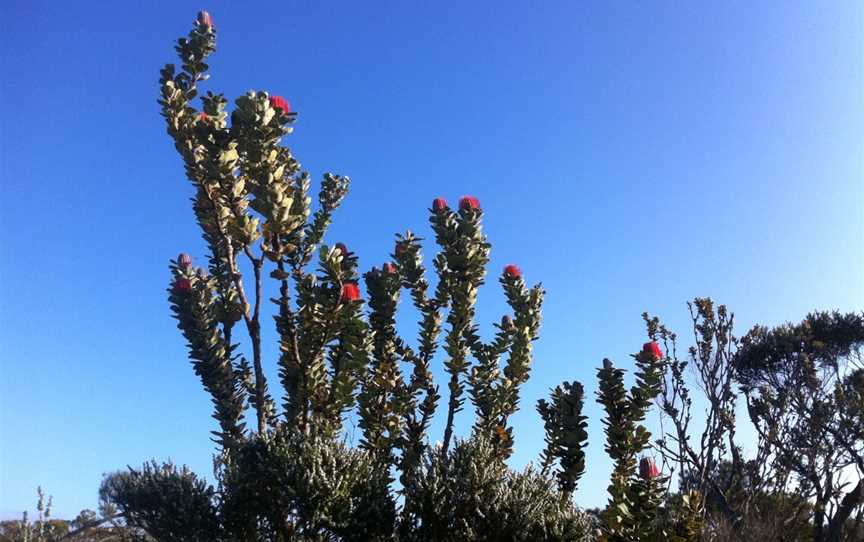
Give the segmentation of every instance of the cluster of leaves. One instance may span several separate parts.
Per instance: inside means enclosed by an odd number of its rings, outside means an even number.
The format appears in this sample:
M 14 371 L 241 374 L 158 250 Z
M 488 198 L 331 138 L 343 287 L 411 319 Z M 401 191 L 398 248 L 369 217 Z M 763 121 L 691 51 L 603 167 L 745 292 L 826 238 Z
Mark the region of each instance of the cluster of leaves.
M 487 541 L 576 541 L 592 539 L 594 526 L 587 516 L 573 508 L 566 494 L 557 491 L 551 479 L 530 467 L 520 472 L 512 471 L 497 459 L 499 451 L 495 440 L 476 435 L 468 440 L 457 440 L 455 446 L 446 453 L 433 449 L 427 452 L 406 500 L 404 522 L 401 529 L 402 540 L 459 542 L 468 540 Z

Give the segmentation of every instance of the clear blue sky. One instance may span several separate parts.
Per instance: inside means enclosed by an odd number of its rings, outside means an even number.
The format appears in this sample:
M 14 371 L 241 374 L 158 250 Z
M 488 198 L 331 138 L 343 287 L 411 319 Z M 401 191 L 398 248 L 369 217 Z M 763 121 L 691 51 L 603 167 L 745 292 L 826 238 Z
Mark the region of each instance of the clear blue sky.
M 352 176 L 352 190 L 328 238 L 358 250 L 363 269 L 384 261 L 396 232 L 407 228 L 428 236 L 425 211 L 434 197 L 475 194 L 483 204 L 495 275 L 508 262 L 520 263 L 529 282 L 542 281 L 548 293 L 532 379 L 523 391 L 523 408 L 515 418 L 517 467 L 534 458 L 542 445 L 541 423 L 532 405 L 561 379 L 585 382 L 591 419 L 588 471 L 577 497 L 587 507 L 604 503 L 608 472 L 598 406 L 594 403 L 595 369 L 605 355 L 631 368 L 629 356 L 644 340 L 641 311 L 658 313 L 685 335 L 687 300 L 700 294 L 727 303 L 738 315 L 741 333 L 755 322 L 775 324 L 818 308 L 862 309 L 864 300 L 864 8 L 857 2 L 661 2 L 639 6 L 632 2 L 266 2 L 252 8 L 245 2 L 64 2 L 4 1 L 0 10 L 0 367 L 0 513 L 5 518 L 33 505 L 38 483 L 53 495 L 60 517 L 94 505 L 101 474 L 154 457 L 188 464 L 203 474 L 211 473 L 210 402 L 193 373 L 166 303 L 167 260 L 184 248 L 200 259 L 204 252 L 187 200 L 192 193 L 156 105 L 158 69 L 174 58 L 173 39 L 187 32 L 197 10 L 206 6 L 216 21 L 220 41 L 208 87 L 234 98 L 252 87 L 286 95 L 301 116 L 288 143 L 316 179 L 327 170 Z M 496 321 L 506 307 L 495 280 L 481 293 L 481 321 Z M 459 420 L 462 435 L 471 424 L 467 415 Z M 273 348 L 265 364 L 275 376 Z

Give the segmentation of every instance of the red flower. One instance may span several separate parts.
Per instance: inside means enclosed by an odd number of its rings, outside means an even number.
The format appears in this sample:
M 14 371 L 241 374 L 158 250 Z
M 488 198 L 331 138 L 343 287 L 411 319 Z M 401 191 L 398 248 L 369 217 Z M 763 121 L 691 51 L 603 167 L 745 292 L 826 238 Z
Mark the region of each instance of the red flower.
M 648 354 L 652 356 L 656 359 L 663 359 L 663 354 L 656 340 L 643 344 L 642 352 Z
M 179 266 L 184 268 L 188 268 L 192 266 L 192 258 L 189 254 L 185 253 L 181 253 L 178 257 L 178 262 Z
M 480 210 L 480 205 L 479 200 L 473 196 L 464 196 L 459 200 L 459 205 L 460 209 L 466 210 L 470 209 L 475 210 Z
M 639 467 L 639 475 L 644 480 L 650 480 L 658 477 L 661 473 L 653 458 L 648 457 L 644 457 L 640 460 Z
M 274 95 L 269 98 L 270 105 L 275 109 L 281 110 L 282 114 L 287 114 L 291 111 L 289 102 L 284 98 L 280 96 Z
M 388 274 L 396 274 L 397 272 L 396 266 L 392 263 L 388 262 L 384 264 L 383 265 L 383 271 Z
M 188 278 L 182 277 L 176 280 L 174 286 L 174 291 L 180 293 L 187 293 L 191 291 L 192 285 L 191 281 Z
M 340 242 L 335 244 L 335 248 L 339 249 L 342 255 L 346 256 L 350 254 L 348 250 L 346 245 Z
M 521 277 L 521 271 L 518 266 L 514 265 L 515 264 L 511 264 L 504 267 L 504 275 L 508 278 L 515 279 Z
M 341 300 L 344 302 L 350 302 L 358 300 L 360 297 L 360 292 L 359 288 L 356 283 L 346 283 L 342 285 Z
M 440 212 L 448 208 L 448 205 L 446 201 L 443 197 L 439 197 L 434 200 L 432 206 L 434 212 Z
M 201 11 L 198 13 L 197 20 L 198 24 L 211 28 L 214 28 L 213 21 L 211 15 L 206 11 Z
M 199 112 L 198 116 L 198 120 L 201 121 L 206 121 L 208 117 L 206 113 L 202 111 L 203 112 Z

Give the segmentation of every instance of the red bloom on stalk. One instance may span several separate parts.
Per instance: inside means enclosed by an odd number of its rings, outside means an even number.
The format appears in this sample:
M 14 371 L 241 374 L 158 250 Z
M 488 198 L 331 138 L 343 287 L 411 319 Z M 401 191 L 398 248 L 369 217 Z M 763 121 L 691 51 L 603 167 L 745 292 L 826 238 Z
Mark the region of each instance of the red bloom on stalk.
M 179 266 L 184 268 L 188 268 L 192 266 L 192 258 L 189 254 L 185 253 L 181 253 L 178 257 L 178 262 Z
M 176 280 L 174 286 L 174 291 L 180 293 L 187 293 L 191 291 L 192 285 L 191 281 L 188 278 L 182 277 Z
M 201 121 L 206 121 L 208 117 L 206 113 L 202 111 L 203 112 L 199 112 L 198 116 L 198 120 Z
M 202 11 L 198 12 L 197 21 L 199 24 L 210 28 L 214 28 L 213 20 L 210 14 L 206 11 Z
M 639 467 L 639 474 L 642 479 L 647 481 L 658 477 L 661 473 L 653 458 L 648 457 L 644 457 L 640 460 Z
M 346 245 L 340 242 L 335 244 L 335 248 L 339 249 L 340 251 L 343 256 L 348 256 L 349 252 Z
M 656 341 L 651 341 L 643 345 L 642 352 L 648 354 L 652 356 L 656 359 L 663 359 L 663 354 L 660 347 Z
M 360 297 L 360 291 L 358 285 L 355 283 L 346 283 L 342 285 L 341 300 L 344 302 L 350 302 L 358 300 Z
M 396 274 L 397 272 L 396 266 L 392 263 L 388 262 L 384 264 L 383 265 L 383 271 L 388 274 Z
M 521 277 L 521 271 L 519 267 L 513 264 L 511 264 L 504 267 L 504 275 L 508 278 L 515 279 Z
M 434 200 L 432 206 L 434 212 L 440 212 L 447 209 L 448 205 L 446 201 L 443 197 L 439 197 Z
M 480 210 L 480 205 L 479 200 L 473 196 L 464 196 L 459 200 L 459 205 L 460 209 L 466 210 L 470 209 L 475 210 Z
M 270 104 L 274 109 L 281 110 L 283 115 L 287 115 L 291 111 L 289 102 L 284 98 L 280 96 L 274 95 L 269 98 Z

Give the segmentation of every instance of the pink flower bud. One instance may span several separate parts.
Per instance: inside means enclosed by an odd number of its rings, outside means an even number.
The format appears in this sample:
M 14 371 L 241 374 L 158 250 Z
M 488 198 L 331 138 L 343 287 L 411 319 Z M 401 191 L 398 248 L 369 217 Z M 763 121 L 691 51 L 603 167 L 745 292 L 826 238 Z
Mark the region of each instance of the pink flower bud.
M 388 262 L 384 264 L 383 265 L 383 269 L 384 273 L 389 274 L 395 274 L 397 273 L 397 269 L 395 265 L 392 263 Z
M 274 95 L 269 97 L 269 101 L 270 105 L 275 109 L 280 110 L 283 115 L 287 115 L 291 110 L 289 102 L 284 98 L 280 96 Z
M 447 209 L 448 205 L 446 201 L 443 197 L 439 197 L 434 200 L 432 207 L 434 212 L 440 212 Z
M 479 200 L 473 196 L 464 196 L 459 200 L 459 205 L 460 209 L 466 210 L 470 209 L 475 210 L 480 210 L 480 205 Z
M 653 458 L 648 457 L 644 457 L 640 460 L 639 467 L 639 474 L 642 479 L 647 481 L 658 477 L 661 473 Z
M 184 268 L 188 268 L 192 266 L 192 257 L 187 253 L 180 253 L 177 260 L 180 267 Z
M 356 283 L 346 283 L 342 285 L 341 300 L 344 302 L 350 302 L 358 300 L 360 297 L 360 292 L 359 288 Z
M 201 10 L 198 14 L 197 19 L 198 24 L 211 28 L 214 28 L 213 20 L 210 14 L 206 11 Z
M 656 359 L 663 359 L 663 354 L 657 342 L 656 341 L 652 341 L 644 344 L 641 352 L 648 354 L 652 356 Z
M 521 271 L 518 266 L 513 264 L 509 264 L 504 269 L 504 276 L 508 278 L 515 279 L 521 277 Z
M 192 285 L 191 281 L 188 278 L 182 277 L 176 280 L 174 286 L 174 291 L 180 293 L 187 293 L 191 291 Z

